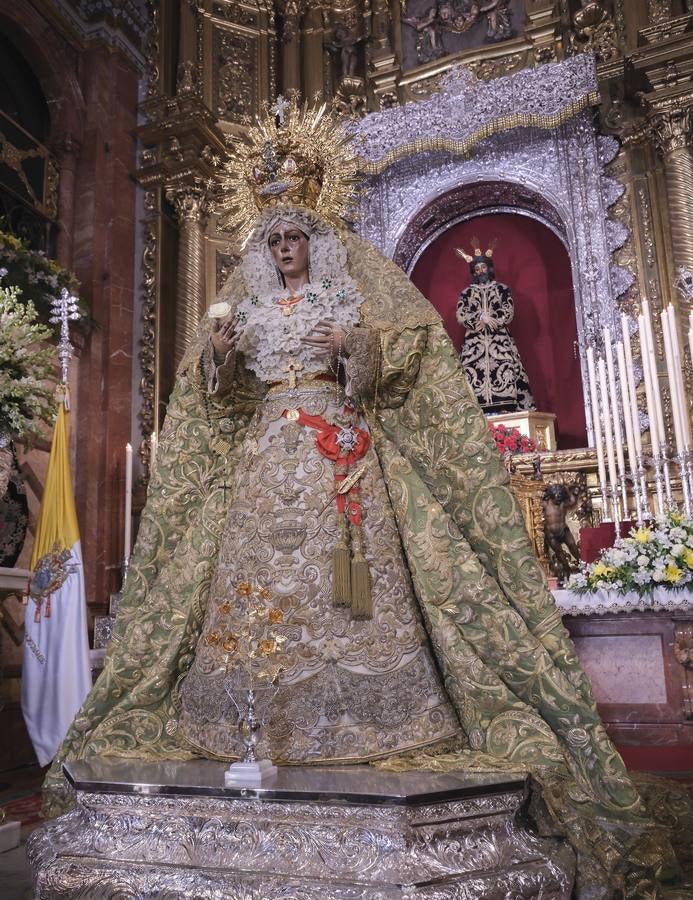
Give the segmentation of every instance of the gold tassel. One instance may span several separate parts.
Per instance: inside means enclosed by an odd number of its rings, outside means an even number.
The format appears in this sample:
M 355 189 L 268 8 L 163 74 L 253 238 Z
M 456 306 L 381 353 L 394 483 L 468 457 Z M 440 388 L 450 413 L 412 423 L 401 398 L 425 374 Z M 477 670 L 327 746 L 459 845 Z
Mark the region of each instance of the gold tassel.
M 333 552 L 333 601 L 336 606 L 349 606 L 351 601 L 351 576 L 350 553 L 348 543 L 347 521 L 342 513 L 341 518 L 340 534 Z
M 373 604 L 369 568 L 362 551 L 362 539 L 361 526 L 352 526 L 352 531 L 354 550 L 351 562 L 351 608 L 353 619 L 373 619 Z

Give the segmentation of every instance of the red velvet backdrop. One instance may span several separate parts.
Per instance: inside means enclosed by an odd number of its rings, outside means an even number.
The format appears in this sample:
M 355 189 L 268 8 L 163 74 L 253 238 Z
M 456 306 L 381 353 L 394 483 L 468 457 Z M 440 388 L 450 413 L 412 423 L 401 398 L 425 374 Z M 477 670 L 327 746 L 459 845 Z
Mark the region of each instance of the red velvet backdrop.
M 586 447 L 587 441 L 580 366 L 575 350 L 577 332 L 571 270 L 568 253 L 559 238 L 546 226 L 534 219 L 523 215 L 499 213 L 482 215 L 452 227 L 433 241 L 418 260 L 412 274 L 412 281 L 439 311 L 457 350 L 461 346 L 464 331 L 454 316 L 459 293 L 472 282 L 469 265 L 454 252 L 458 246 L 471 253 L 471 236 L 479 237 L 483 251 L 494 237 L 498 240 L 493 256 L 496 278 L 511 287 L 516 313 L 510 328 L 525 366 L 538 411 L 555 413 L 558 449 Z

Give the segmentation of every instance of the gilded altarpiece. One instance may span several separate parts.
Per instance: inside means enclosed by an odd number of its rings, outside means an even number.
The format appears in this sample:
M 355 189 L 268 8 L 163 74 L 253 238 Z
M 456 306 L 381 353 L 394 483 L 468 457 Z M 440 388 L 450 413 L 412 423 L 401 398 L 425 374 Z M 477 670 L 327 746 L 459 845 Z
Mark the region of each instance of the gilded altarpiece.
M 681 319 L 691 304 L 673 288 L 679 265 L 689 263 L 691 226 L 672 213 L 687 201 L 685 173 L 690 165 L 689 65 L 685 38 L 692 16 L 672 7 L 644 3 L 600 2 L 529 0 L 509 4 L 512 35 L 485 11 L 463 33 L 477 38 L 466 47 L 412 67 L 401 64 L 408 6 L 399 2 L 362 4 L 356 0 L 313 9 L 298 1 L 278 4 L 214 0 L 180 3 L 175 0 L 151 0 L 152 25 L 149 45 L 150 83 L 148 104 L 193 94 L 219 137 L 219 147 L 197 141 L 194 159 L 166 111 L 159 119 L 168 139 L 144 150 L 158 165 L 158 182 L 189 238 L 188 245 L 200 260 L 199 284 L 188 291 L 189 322 L 211 301 L 238 249 L 214 229 L 212 181 L 223 156 L 224 133 L 241 130 L 261 103 L 290 88 L 335 95 L 346 112 L 357 116 L 379 108 L 397 134 L 410 133 L 418 115 L 421 133 L 438 135 L 439 147 L 383 165 L 376 159 L 379 201 L 365 202 L 363 233 L 406 268 L 431 235 L 419 228 L 425 212 L 436 211 L 438 227 L 450 190 L 465 191 L 467 207 L 482 178 L 491 185 L 475 209 L 504 205 L 534 216 L 555 229 L 570 251 L 576 280 L 582 349 L 623 311 L 634 317 L 645 295 L 656 313 L 671 299 L 681 307 Z M 576 110 L 550 129 L 489 125 L 508 77 L 537 86 L 536 102 L 528 95 L 521 105 L 527 116 L 541 110 L 544 96 L 563 91 L 568 105 L 581 92 L 560 73 L 591 70 L 589 105 L 599 109 L 599 128 L 593 128 L 591 112 Z M 451 154 L 445 151 L 447 120 L 426 119 L 420 102 L 400 108 L 399 103 L 437 97 L 446 92 L 465 98 L 464 116 L 480 126 Z M 389 220 L 406 223 L 396 246 L 385 237 Z M 664 41 L 672 53 L 666 72 L 658 46 Z M 339 94 L 346 75 L 351 95 Z M 662 339 L 656 338 L 663 372 Z M 596 219 L 596 235 L 585 224 Z M 556 69 L 541 64 L 564 60 Z M 195 204 L 184 199 L 193 188 Z

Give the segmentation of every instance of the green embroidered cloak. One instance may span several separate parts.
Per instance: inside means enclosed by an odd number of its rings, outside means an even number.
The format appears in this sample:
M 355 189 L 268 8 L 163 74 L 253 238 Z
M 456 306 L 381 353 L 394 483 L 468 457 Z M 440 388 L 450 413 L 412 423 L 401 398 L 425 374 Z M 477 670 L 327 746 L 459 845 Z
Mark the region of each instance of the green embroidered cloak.
M 351 274 L 365 298 L 355 351 L 357 393 L 366 412 L 416 594 L 443 681 L 466 735 L 467 749 L 446 754 L 420 753 L 384 762 L 392 767 L 529 769 L 537 783 L 532 810 L 539 827 L 566 835 L 578 853 L 579 896 L 655 896 L 654 880 L 668 852 L 667 842 L 643 814 L 641 801 L 599 719 L 590 688 L 531 547 L 520 510 L 484 418 L 468 386 L 439 318 L 399 269 L 353 235 L 343 233 Z M 46 780 L 45 812 L 54 816 L 68 801 L 60 769 L 63 760 L 101 755 L 141 758 L 190 758 L 193 754 L 178 732 L 179 686 L 191 663 L 203 620 L 219 545 L 249 422 L 267 387 L 239 364 L 229 393 L 221 397 L 208 393 L 205 361 L 209 330 L 202 324 L 199 339 L 183 359 L 160 438 L 158 456 L 104 670 L 72 726 Z M 244 283 L 237 271 L 221 296 L 233 306 L 243 297 Z

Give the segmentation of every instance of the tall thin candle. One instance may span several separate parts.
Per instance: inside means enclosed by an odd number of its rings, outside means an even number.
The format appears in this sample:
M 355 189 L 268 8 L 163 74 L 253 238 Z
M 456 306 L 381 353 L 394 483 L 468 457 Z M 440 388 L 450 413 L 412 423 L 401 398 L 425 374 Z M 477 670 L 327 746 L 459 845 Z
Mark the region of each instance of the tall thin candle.
M 667 313 L 669 325 L 669 329 L 673 358 L 673 372 L 676 385 L 676 390 L 683 447 L 687 449 L 690 445 L 690 435 L 685 387 L 683 377 L 682 355 L 679 343 L 675 307 L 670 303 L 667 308 Z
M 628 386 L 628 390 L 630 401 L 630 411 L 632 419 L 634 436 L 636 448 L 636 452 L 638 456 L 642 456 L 642 440 L 640 428 L 640 422 L 635 381 L 633 358 L 627 314 L 622 314 L 621 320 Z
M 615 521 L 618 521 L 618 514 L 616 498 L 617 494 L 617 478 L 616 461 L 609 409 L 609 396 L 607 386 L 606 367 L 604 359 L 600 358 L 598 362 L 598 370 L 601 399 L 601 407 L 603 414 L 602 423 L 603 423 L 606 447 L 606 453 L 611 495 L 614 500 L 614 511 Z
M 587 349 L 588 376 L 595 447 L 597 457 L 598 473 L 600 488 L 604 502 L 607 496 L 607 484 L 602 433 L 600 420 L 598 392 L 593 349 L 590 345 Z M 604 519 L 609 520 L 608 504 L 606 504 L 603 513 Z
M 658 446 L 666 442 L 666 433 L 664 427 L 664 421 L 658 372 L 653 333 L 649 309 L 649 303 L 646 299 L 642 304 L 646 341 L 646 351 L 649 362 L 650 381 L 652 392 L 654 417 L 657 430 Z
M 124 562 L 126 566 L 129 561 L 131 550 L 132 507 L 132 490 L 133 468 L 133 452 L 131 444 L 127 442 L 125 456 L 125 492 L 124 535 Z
M 647 350 L 647 337 L 644 316 L 640 314 L 638 321 L 644 377 L 651 447 L 654 456 L 659 456 L 659 434 L 657 426 L 652 387 L 652 381 L 650 373 L 650 362 Z
M 624 416 L 624 421 L 629 462 L 629 468 L 636 497 L 639 493 L 637 474 L 637 452 L 633 429 L 633 423 L 631 413 L 632 402 L 629 396 L 629 390 L 624 347 L 623 343 L 617 341 L 616 348 Z
M 672 418 L 677 453 L 681 453 L 683 449 L 683 439 L 680 420 L 681 416 L 678 394 L 678 386 L 675 373 L 675 363 L 672 345 L 669 319 L 667 313 L 664 309 L 660 314 L 665 350 L 665 359 L 670 390 Z
M 627 511 L 627 496 L 625 484 L 625 466 L 622 429 L 615 373 L 614 359 L 610 333 L 608 328 L 604 328 L 604 342 L 611 412 L 612 418 L 618 473 L 621 482 L 623 510 L 624 518 Z

